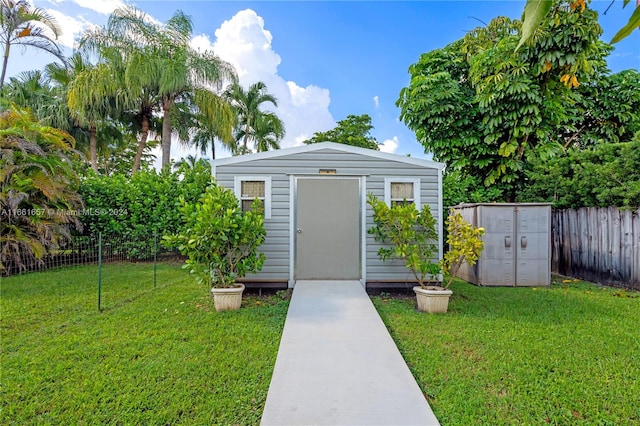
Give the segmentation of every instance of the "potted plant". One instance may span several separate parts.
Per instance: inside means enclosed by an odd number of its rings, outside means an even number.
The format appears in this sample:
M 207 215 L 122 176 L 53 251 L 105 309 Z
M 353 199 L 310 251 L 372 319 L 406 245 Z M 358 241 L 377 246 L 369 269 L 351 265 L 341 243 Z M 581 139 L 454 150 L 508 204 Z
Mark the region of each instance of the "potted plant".
M 484 228 L 476 228 L 465 222 L 459 212 L 452 211 L 447 220 L 449 250 L 441 261 L 436 264 L 432 260 L 437 250 L 436 219 L 432 216 L 429 206 L 425 205 L 419 212 L 413 204 L 397 204 L 390 207 L 370 194 L 368 201 L 373 210 L 373 218 L 375 226 L 369 229 L 369 233 L 374 235 L 376 240 L 389 245 L 378 250 L 379 257 L 384 261 L 392 257 L 403 259 L 407 267 L 413 274 L 419 285 L 412 288 L 416 294 L 418 310 L 431 313 L 447 313 L 449 298 L 453 293 L 449 288 L 461 264 L 466 261 L 471 265 L 475 264 L 484 246 L 481 238 L 484 233 Z M 437 278 L 440 272 L 449 274 L 449 280 L 442 286 Z
M 368 231 L 376 240 L 389 246 L 379 248 L 378 253 L 381 260 L 385 261 L 391 258 L 398 258 L 404 260 L 406 266 L 412 273 L 419 285 L 414 288 L 417 298 L 419 311 L 431 311 L 431 308 L 425 306 L 423 296 L 432 293 L 442 303 L 448 303 L 448 298 L 452 294 L 450 290 L 445 290 L 438 285 L 438 275 L 440 271 L 439 265 L 432 260 L 438 254 L 437 243 L 436 221 L 432 214 L 428 205 L 423 206 L 419 212 L 413 203 L 399 203 L 390 207 L 384 202 L 369 194 L 368 203 L 372 208 L 374 225 Z
M 214 299 L 214 304 L 217 311 L 228 310 L 240 309 L 244 285 L 236 282 L 236 279 L 261 270 L 265 257 L 263 253 L 258 252 L 258 248 L 264 241 L 266 234 L 264 227 L 261 204 L 255 200 L 251 210 L 246 212 L 242 211 L 239 202 L 232 192 L 213 183 L 196 203 L 186 203 L 181 199 L 181 212 L 184 224 L 180 233 L 164 237 L 165 244 L 170 247 L 177 247 L 182 254 L 188 256 L 184 266 L 197 280 L 210 286 Z

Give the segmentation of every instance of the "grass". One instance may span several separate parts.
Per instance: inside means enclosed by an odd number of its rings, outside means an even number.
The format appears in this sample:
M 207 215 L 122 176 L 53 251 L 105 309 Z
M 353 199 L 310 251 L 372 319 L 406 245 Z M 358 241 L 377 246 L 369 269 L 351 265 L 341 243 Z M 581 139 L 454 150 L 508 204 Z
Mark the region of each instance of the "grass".
M 288 305 L 282 297 L 245 296 L 242 309 L 237 312 L 215 313 L 210 294 L 177 265 L 161 264 L 158 268 L 157 288 L 153 289 L 153 266 L 148 264 L 112 264 L 104 267 L 102 311 L 97 311 L 97 273 L 95 265 L 2 279 L 0 296 L 2 321 L 0 424 L 228 424 L 247 425 L 259 423 L 266 398 Z
M 438 418 L 445 425 L 482 425 L 558 424 L 623 425 L 640 424 L 640 294 L 578 282 L 563 283 L 556 281 L 550 288 L 496 288 L 478 287 L 455 281 L 448 314 L 431 315 L 416 312 L 414 297 L 399 298 L 373 297 L 374 303 Z

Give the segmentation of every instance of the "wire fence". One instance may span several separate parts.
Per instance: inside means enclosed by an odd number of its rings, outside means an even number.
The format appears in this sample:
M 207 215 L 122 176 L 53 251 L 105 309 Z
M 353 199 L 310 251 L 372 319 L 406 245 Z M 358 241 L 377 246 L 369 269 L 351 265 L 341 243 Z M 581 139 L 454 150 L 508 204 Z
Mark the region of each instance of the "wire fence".
M 175 256 L 177 254 L 162 247 L 159 243 L 159 237 L 157 233 L 145 237 L 98 233 L 93 235 L 73 237 L 40 259 L 24 254 L 19 254 L 17 259 L 10 261 L 5 265 L 5 269 L 2 273 L 3 276 L 12 276 L 31 272 L 44 271 L 64 267 L 96 263 L 127 262 L 152 262 L 157 261 L 159 257 Z
M 177 253 L 166 249 L 160 245 L 157 232 L 146 237 L 112 234 L 99 234 L 84 236 L 75 236 L 40 259 L 22 253 L 6 264 L 1 276 L 12 276 L 35 272 L 40 272 L 75 266 L 90 265 L 95 265 L 97 269 L 97 300 L 98 310 L 102 309 L 102 298 L 103 264 L 128 262 L 153 264 L 153 286 L 156 287 L 158 261 L 163 260 L 175 259 L 178 255 Z

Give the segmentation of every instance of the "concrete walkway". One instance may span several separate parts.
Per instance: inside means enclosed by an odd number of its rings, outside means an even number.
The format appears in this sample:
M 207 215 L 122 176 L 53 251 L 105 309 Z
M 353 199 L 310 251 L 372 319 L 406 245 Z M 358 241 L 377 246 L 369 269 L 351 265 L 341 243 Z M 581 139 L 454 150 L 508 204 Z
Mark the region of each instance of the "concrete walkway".
M 364 289 L 358 281 L 298 281 L 294 289 L 261 422 L 265 426 L 306 425 L 438 425 L 437 420 Z

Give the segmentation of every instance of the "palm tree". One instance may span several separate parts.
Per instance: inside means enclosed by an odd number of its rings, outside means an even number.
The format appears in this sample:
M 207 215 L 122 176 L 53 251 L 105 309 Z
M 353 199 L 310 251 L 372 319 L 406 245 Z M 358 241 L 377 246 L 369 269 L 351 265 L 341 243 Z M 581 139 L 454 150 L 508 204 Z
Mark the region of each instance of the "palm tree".
M 278 141 L 284 136 L 284 126 L 281 120 L 273 113 L 265 113 L 260 108 L 262 104 L 269 103 L 277 108 L 277 99 L 273 95 L 268 93 L 266 84 L 262 82 L 258 82 L 253 84 L 245 91 L 243 87 L 236 82 L 228 88 L 225 93 L 225 97 L 229 99 L 237 115 L 236 140 L 238 145 L 236 153 L 244 154 L 249 152 L 248 142 L 251 141 L 257 146 L 258 140 L 266 135 L 271 134 L 272 141 L 267 143 L 266 139 L 262 141 L 262 147 L 269 146 L 275 149 L 278 145 Z M 269 118 L 263 118 L 264 115 L 269 115 Z M 259 127 L 263 127 L 259 132 Z M 259 133 L 262 132 L 262 137 Z
M 279 142 L 285 135 L 285 130 L 282 121 L 273 112 L 264 112 L 255 117 L 250 136 L 254 144 L 256 152 L 264 152 L 264 151 L 280 149 Z M 244 130 L 240 130 L 237 134 L 238 139 L 245 139 Z
M 46 34 L 48 29 L 56 39 L 62 33 L 55 19 L 42 9 L 32 6 L 28 0 L 0 0 L 0 41 L 4 46 L 4 53 L 2 71 L 0 78 L 0 91 L 4 84 L 10 51 L 12 45 L 20 45 L 28 47 L 34 47 L 48 52 L 58 57 L 62 62 L 66 61 L 57 42 Z
M 104 165 L 115 150 L 125 149 L 126 142 L 123 133 L 123 128 L 119 121 L 122 111 L 115 102 L 112 94 L 105 93 L 99 104 L 95 102 L 96 93 L 107 92 L 109 87 L 116 87 L 108 73 L 111 69 L 102 70 L 102 74 L 98 74 L 97 67 L 92 65 L 81 53 L 76 52 L 68 60 L 66 66 L 55 63 L 51 63 L 45 66 L 45 72 L 50 79 L 56 96 L 56 102 L 49 104 L 47 118 L 56 117 L 56 121 L 52 121 L 52 125 L 68 132 L 75 138 L 79 150 L 88 156 L 90 164 L 94 171 L 98 170 L 100 164 Z M 103 78 L 106 73 L 109 81 L 105 83 L 96 84 L 90 88 L 92 93 L 85 97 L 85 93 L 75 93 L 79 90 L 83 90 L 82 84 L 87 85 L 87 80 Z
M 235 80 L 235 71 L 232 66 L 210 53 L 200 54 L 192 50 L 186 43 L 179 48 L 173 57 L 184 58 L 183 60 L 178 59 L 177 66 L 168 68 L 164 67 L 164 80 L 160 87 L 160 94 L 162 99 L 163 119 L 162 142 L 162 166 L 168 164 L 170 157 L 171 139 L 174 127 L 170 120 L 171 112 L 177 102 L 184 101 L 188 98 L 199 113 L 215 127 L 221 139 L 226 140 L 232 139 L 232 129 L 235 123 L 235 117 L 229 103 L 214 91 L 221 89 L 225 81 Z M 184 136 L 179 139 L 184 140 Z
M 75 189 L 78 184 L 78 178 L 73 170 L 71 158 L 75 152 L 73 138 L 66 132 L 38 123 L 33 115 L 23 110 L 10 109 L 0 113 L 0 209 L 3 213 L 0 223 L 0 271 L 12 266 L 24 270 L 26 258 L 38 260 L 51 249 L 56 247 L 66 238 L 70 237 L 70 226 L 81 228 L 79 217 L 68 213 L 82 208 L 82 199 Z
M 145 38 L 135 39 L 128 33 L 123 33 L 123 22 L 141 20 L 146 19 L 146 15 L 134 8 L 117 9 L 109 18 L 107 26 L 103 28 L 96 27 L 88 29 L 83 35 L 79 43 L 81 51 L 97 53 L 100 62 L 110 67 L 113 81 L 111 88 L 115 103 L 122 119 L 130 124 L 130 130 L 134 132 L 138 143 L 132 167 L 132 175 L 139 170 L 146 149 L 149 136 L 152 131 L 160 133 L 160 128 L 156 125 L 158 121 L 154 119 L 155 113 L 159 111 L 158 81 L 152 76 L 140 71 L 139 65 L 154 60 L 156 55 L 156 51 L 153 44 L 148 43 Z
M 201 154 L 205 155 L 210 147 L 211 157 L 213 161 L 216 157 L 215 142 L 219 141 L 224 148 L 234 154 L 237 147 L 237 145 L 234 138 L 228 139 L 224 139 L 225 130 L 219 128 L 220 123 L 208 120 L 204 115 L 200 114 L 195 117 L 196 122 L 195 126 L 196 130 L 191 141 L 194 147 L 200 149 Z
M 169 164 L 170 160 L 171 139 L 176 129 L 175 108 L 177 104 L 187 103 L 210 121 L 218 123 L 224 139 L 231 139 L 234 122 L 234 115 L 228 102 L 216 93 L 228 80 L 233 81 L 237 79 L 235 71 L 231 65 L 209 52 L 200 53 L 191 48 L 189 44 L 192 34 L 192 24 L 190 18 L 179 10 L 163 25 L 158 25 L 142 12 L 132 7 L 119 8 L 110 16 L 107 26 L 101 32 L 89 33 L 85 40 L 86 46 L 103 47 L 119 47 L 125 57 L 125 74 L 126 87 L 136 95 L 144 88 L 157 97 L 156 102 L 163 114 L 162 129 L 162 166 Z M 188 132 L 179 132 L 179 139 L 188 138 Z
M 97 137 L 99 129 L 103 124 L 108 122 L 115 110 L 114 94 L 118 91 L 114 75 L 114 68 L 105 62 L 100 62 L 94 65 L 84 62 L 79 67 L 75 75 L 71 77 L 67 89 L 67 104 L 72 117 L 81 125 L 88 127 L 89 141 L 89 158 L 91 166 L 95 172 L 98 172 L 97 153 Z
M 66 87 L 69 77 L 78 66 L 74 55 L 68 62 L 69 68 L 58 63 L 47 64 L 44 71 L 37 70 L 22 72 L 8 80 L 3 89 L 3 96 L 2 100 L 6 102 L 5 108 L 12 104 L 20 108 L 31 111 L 40 124 L 54 127 L 70 133 L 74 138 L 78 147 L 83 146 L 85 132 L 80 127 L 75 125 L 70 116 L 66 101 Z
M 210 168 L 210 165 L 207 159 L 202 158 L 198 158 L 191 154 L 186 157 L 184 157 L 177 161 L 173 166 L 175 170 L 179 170 L 184 168 L 193 169 L 199 164 L 203 165 Z
M 12 103 L 20 107 L 32 111 L 40 120 L 43 106 L 50 104 L 55 96 L 49 80 L 46 74 L 39 70 L 21 72 L 14 77 L 10 77 L 4 88 L 2 100 L 8 103 Z

